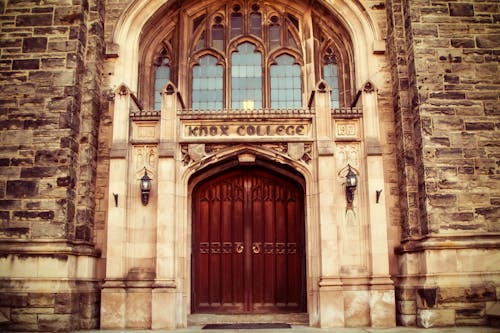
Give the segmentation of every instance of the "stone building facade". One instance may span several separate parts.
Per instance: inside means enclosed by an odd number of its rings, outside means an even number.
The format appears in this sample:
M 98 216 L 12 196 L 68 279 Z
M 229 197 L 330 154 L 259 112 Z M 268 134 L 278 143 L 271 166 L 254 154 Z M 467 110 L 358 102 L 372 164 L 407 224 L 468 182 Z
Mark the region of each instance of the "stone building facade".
M 495 1 L 409 0 L 302 1 L 78 0 L 0 0 L 0 325 L 10 330 L 48 331 L 99 328 L 177 328 L 204 321 L 279 320 L 323 327 L 360 327 L 484 325 L 498 311 L 500 295 L 500 125 L 499 108 L 500 4 Z M 147 203 L 139 187 L 145 173 L 152 181 Z M 355 175 L 357 186 L 348 187 L 347 177 Z

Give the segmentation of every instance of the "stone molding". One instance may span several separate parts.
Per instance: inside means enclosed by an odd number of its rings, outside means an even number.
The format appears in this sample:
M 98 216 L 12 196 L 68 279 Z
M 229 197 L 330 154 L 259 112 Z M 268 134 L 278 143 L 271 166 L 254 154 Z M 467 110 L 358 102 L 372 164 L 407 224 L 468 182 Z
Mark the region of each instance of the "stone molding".
M 428 250 L 443 250 L 476 248 L 487 249 L 496 249 L 500 248 L 500 233 L 486 233 L 482 234 L 478 233 L 472 233 L 468 234 L 460 234 L 438 235 L 428 235 L 419 239 L 415 239 L 409 240 L 394 249 L 397 254 L 420 252 Z

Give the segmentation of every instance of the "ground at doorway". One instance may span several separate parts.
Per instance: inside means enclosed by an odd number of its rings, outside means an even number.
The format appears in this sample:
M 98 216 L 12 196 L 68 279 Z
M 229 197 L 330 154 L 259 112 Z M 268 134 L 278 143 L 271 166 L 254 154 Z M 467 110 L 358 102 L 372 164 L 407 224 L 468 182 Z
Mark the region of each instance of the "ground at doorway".
M 146 330 L 129 330 L 128 332 L 139 333 L 211 333 L 500 333 L 500 328 L 486 327 L 458 327 L 436 328 L 423 329 L 423 328 L 402 327 L 390 328 L 341 328 L 321 329 L 312 327 L 293 325 L 291 329 L 242 329 L 232 330 L 228 329 L 216 330 L 203 330 L 203 326 L 195 326 L 183 329 L 171 330 L 156 330 L 152 331 Z M 74 333 L 123 333 L 128 331 L 125 330 L 107 330 L 103 331 L 95 330 L 89 331 L 79 331 Z

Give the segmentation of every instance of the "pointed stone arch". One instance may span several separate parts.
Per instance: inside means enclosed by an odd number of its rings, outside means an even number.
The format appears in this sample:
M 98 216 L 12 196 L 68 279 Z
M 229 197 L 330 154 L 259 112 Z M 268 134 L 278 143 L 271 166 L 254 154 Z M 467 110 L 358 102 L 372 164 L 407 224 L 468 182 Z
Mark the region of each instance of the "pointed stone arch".
M 139 47 L 140 37 L 148 18 L 151 17 L 165 6 L 169 6 L 173 0 L 166 1 L 162 0 L 133 0 L 127 7 L 119 19 L 114 29 L 112 42 L 119 50 L 114 78 L 123 78 L 124 82 L 133 89 L 137 91 L 138 79 Z M 334 2 L 330 0 L 323 0 L 319 2 L 338 18 L 348 30 L 353 41 L 357 68 L 356 77 L 357 86 L 375 74 L 376 68 L 369 68 L 367 59 L 371 53 L 383 51 L 383 40 L 382 33 L 362 4 L 357 1 L 348 1 Z

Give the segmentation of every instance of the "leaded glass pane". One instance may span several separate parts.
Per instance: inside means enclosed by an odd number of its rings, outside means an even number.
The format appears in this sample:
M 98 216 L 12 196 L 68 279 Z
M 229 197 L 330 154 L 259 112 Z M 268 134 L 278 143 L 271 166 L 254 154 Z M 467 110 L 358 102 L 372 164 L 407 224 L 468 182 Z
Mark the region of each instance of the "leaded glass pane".
M 260 52 L 256 52 L 254 44 L 248 43 L 243 43 L 238 46 L 238 52 L 234 52 L 231 57 L 232 65 L 231 79 L 232 85 L 232 109 L 258 109 L 262 108 L 262 61 Z
M 250 16 L 250 33 L 259 37 L 261 37 L 261 33 L 262 29 L 261 24 L 261 14 L 259 13 L 251 13 Z
M 323 66 L 323 76 L 325 80 L 332 89 L 331 94 L 331 108 L 336 109 L 334 108 L 339 108 L 339 84 L 338 71 L 338 67 L 335 63 L 331 62 Z
M 302 92 L 300 67 L 298 64 L 294 64 L 295 61 L 293 57 L 285 54 L 280 56 L 276 59 L 277 64 L 271 66 L 270 70 L 271 86 L 271 108 L 276 109 L 294 109 L 302 107 Z
M 233 13 L 231 16 L 231 38 L 233 38 L 242 34 L 243 30 L 243 18 L 241 14 L 239 13 Z
M 160 92 L 163 87 L 170 79 L 170 75 L 169 58 L 162 58 L 160 66 L 156 67 L 155 77 L 154 100 L 154 106 L 155 110 L 161 110 L 161 96 Z
M 280 26 L 278 25 L 271 25 L 269 28 L 269 38 L 270 48 L 273 49 L 278 47 L 281 45 L 280 38 Z
M 200 59 L 199 65 L 193 67 L 193 79 L 192 102 L 192 108 L 197 110 L 204 109 L 213 109 L 218 110 L 223 108 L 223 70 L 222 66 L 217 64 L 217 60 L 214 56 L 206 55 Z
M 221 25 L 214 25 L 212 29 L 212 39 L 213 47 L 219 50 L 224 50 L 224 27 Z

